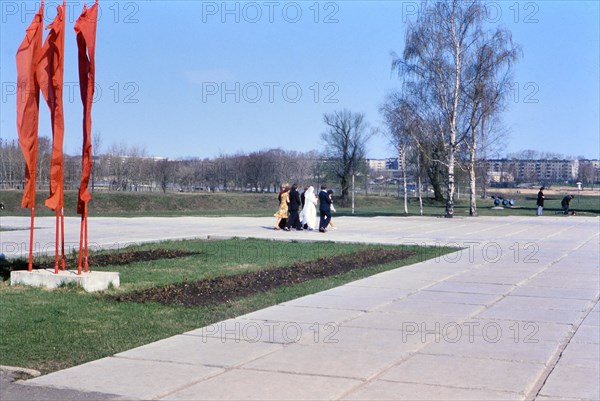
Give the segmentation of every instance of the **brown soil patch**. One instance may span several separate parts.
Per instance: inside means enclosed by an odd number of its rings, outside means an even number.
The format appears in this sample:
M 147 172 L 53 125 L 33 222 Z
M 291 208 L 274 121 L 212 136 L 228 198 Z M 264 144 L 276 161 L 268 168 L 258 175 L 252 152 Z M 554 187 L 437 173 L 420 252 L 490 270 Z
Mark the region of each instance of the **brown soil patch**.
M 111 252 L 89 255 L 88 263 L 92 271 L 94 267 L 115 266 L 120 266 L 142 261 L 150 261 L 164 259 L 171 259 L 201 254 L 201 252 L 192 252 L 183 250 L 151 249 L 153 250 L 121 251 Z M 22 259 L 11 261 L 4 261 L 0 262 L 0 275 L 5 279 L 10 277 L 10 271 L 21 270 L 27 270 L 28 266 L 28 262 Z M 55 259 L 36 260 L 34 257 L 33 269 L 54 269 Z M 76 266 L 78 262 L 77 256 L 69 256 L 66 261 L 67 266 Z
M 91 267 L 92 266 L 128 265 L 135 262 L 146 261 L 150 261 L 164 259 L 171 259 L 197 255 L 202 252 L 193 252 L 181 250 L 153 249 L 152 250 L 119 252 L 94 255 L 90 255 L 88 261 Z
M 225 276 L 193 282 L 187 282 L 132 292 L 114 297 L 119 301 L 148 302 L 158 302 L 166 305 L 175 304 L 190 307 L 226 303 L 231 302 L 236 299 L 261 293 L 282 286 L 288 286 L 304 282 L 313 279 L 339 275 L 355 269 L 402 260 L 414 255 L 416 253 L 403 250 L 387 249 L 369 249 L 339 256 L 322 258 L 310 261 L 300 261 L 286 267 L 246 273 L 237 275 Z

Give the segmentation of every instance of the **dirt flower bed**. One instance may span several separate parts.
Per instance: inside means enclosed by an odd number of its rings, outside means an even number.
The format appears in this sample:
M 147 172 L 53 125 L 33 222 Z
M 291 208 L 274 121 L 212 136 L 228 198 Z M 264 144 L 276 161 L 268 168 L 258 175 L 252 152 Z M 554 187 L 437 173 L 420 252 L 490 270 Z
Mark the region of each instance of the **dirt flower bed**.
M 225 276 L 193 282 L 186 282 L 168 285 L 158 288 L 152 288 L 120 295 L 113 297 L 118 301 L 149 302 L 158 302 L 166 305 L 175 304 L 190 307 L 226 303 L 231 302 L 236 299 L 264 292 L 282 286 L 288 286 L 315 279 L 338 275 L 360 268 L 402 260 L 414 255 L 416 253 L 398 249 L 368 249 L 357 252 L 333 257 L 326 257 L 310 261 L 296 262 L 289 266 L 229 276 Z
M 135 262 L 177 258 L 196 255 L 202 252 L 191 252 L 183 250 L 153 249 L 151 250 L 139 250 L 117 251 L 90 255 L 87 261 L 92 271 L 94 267 L 117 266 L 121 266 L 130 264 Z M 5 279 L 10 276 L 10 271 L 21 270 L 26 270 L 28 267 L 28 262 L 22 259 L 11 261 L 4 261 L 0 262 L 0 275 Z M 55 259 L 45 259 L 36 261 L 34 257 L 33 269 L 54 269 Z M 66 262 L 67 266 L 77 266 L 78 261 L 76 256 L 68 256 Z

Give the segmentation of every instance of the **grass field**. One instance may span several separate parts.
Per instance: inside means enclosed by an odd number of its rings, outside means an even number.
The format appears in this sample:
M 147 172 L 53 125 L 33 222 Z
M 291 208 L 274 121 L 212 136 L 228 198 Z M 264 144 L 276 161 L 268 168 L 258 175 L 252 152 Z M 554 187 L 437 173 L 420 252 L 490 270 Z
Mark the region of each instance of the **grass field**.
M 134 249 L 148 249 L 155 247 L 203 252 L 197 255 L 175 259 L 140 262 L 122 266 L 91 267 L 95 270 L 107 270 L 120 272 L 121 287 L 98 294 L 86 293 L 77 288 L 67 287 L 52 291 L 37 288 L 15 287 L 0 283 L 0 365 L 20 366 L 36 369 L 45 373 L 65 368 L 107 356 L 155 341 L 305 295 L 317 292 L 384 271 L 421 261 L 450 252 L 450 248 L 430 248 L 402 247 L 416 254 L 407 259 L 382 265 L 368 266 L 335 276 L 307 281 L 300 284 L 279 287 L 266 292 L 217 305 L 192 308 L 174 305 L 168 306 L 156 303 L 117 302 L 111 297 L 143 288 L 158 287 L 168 284 L 236 274 L 264 269 L 272 269 L 288 265 L 294 260 L 308 260 L 344 254 L 367 248 L 373 248 L 373 245 L 282 242 L 234 239 L 225 241 L 177 241 L 138 247 Z
M 149 216 L 272 216 L 278 208 L 276 194 L 268 193 L 204 193 L 200 194 L 160 193 L 96 192 L 90 204 L 90 216 L 140 217 Z M 535 215 L 535 193 L 503 190 L 495 192 L 490 190 L 489 195 L 500 195 L 515 200 L 515 207 L 501 210 L 492 209 L 493 198 L 477 199 L 479 216 Z M 355 215 L 368 217 L 373 216 L 405 216 L 402 198 L 374 195 L 365 196 L 362 194 L 355 197 Z M 600 215 L 600 197 L 594 191 L 594 195 L 575 196 L 571 203 L 572 208 L 581 216 Z M 29 209 L 20 209 L 21 191 L 1 191 L 0 201 L 6 204 L 2 214 L 28 216 Z M 546 194 L 545 215 L 550 216 L 561 211 L 560 203 L 564 193 L 557 191 Z M 425 198 L 423 214 L 429 216 L 439 216 L 445 214 L 445 204 Z M 75 215 L 76 210 L 77 192 L 70 191 L 65 194 L 65 215 Z M 456 201 L 455 216 L 468 216 L 468 198 L 462 194 Z M 43 206 L 44 194 L 37 193 L 36 216 L 50 216 L 53 212 Z M 418 199 L 414 197 L 409 197 L 408 215 L 420 215 Z M 351 208 L 337 207 L 338 215 L 351 215 Z

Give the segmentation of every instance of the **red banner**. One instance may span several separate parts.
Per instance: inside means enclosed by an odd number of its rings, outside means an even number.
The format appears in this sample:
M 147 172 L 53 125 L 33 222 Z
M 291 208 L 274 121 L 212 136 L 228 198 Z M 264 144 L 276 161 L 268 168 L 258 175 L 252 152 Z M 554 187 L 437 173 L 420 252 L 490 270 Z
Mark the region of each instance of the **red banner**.
M 52 125 L 53 142 L 50 172 L 50 194 L 44 205 L 53 210 L 60 210 L 64 205 L 64 181 L 63 145 L 64 131 L 63 96 L 64 44 L 65 16 L 64 1 L 62 6 L 57 6 L 57 14 L 53 22 L 45 29 L 51 29 L 42 48 L 42 55 L 37 68 L 37 75 L 40 88 L 50 110 Z
M 74 27 L 77 37 L 79 68 L 79 76 L 81 96 L 84 109 L 83 122 L 82 172 L 79 192 L 77 212 L 83 215 L 86 209 L 87 204 L 91 198 L 88 188 L 89 180 L 91 175 L 92 161 L 91 126 L 92 128 L 91 112 L 94 92 L 95 74 L 95 52 L 96 30 L 98 15 L 98 5 L 97 1 L 89 10 L 85 5 L 82 13 L 76 22 Z
M 41 7 L 34 17 L 32 22 L 26 31 L 26 35 L 19 48 L 16 55 L 17 77 L 17 127 L 19 142 L 25 161 L 25 181 L 24 192 L 21 204 L 21 208 L 35 208 L 35 196 L 38 138 L 39 100 L 39 86 L 36 79 L 36 68 L 41 54 L 43 21 L 43 2 Z

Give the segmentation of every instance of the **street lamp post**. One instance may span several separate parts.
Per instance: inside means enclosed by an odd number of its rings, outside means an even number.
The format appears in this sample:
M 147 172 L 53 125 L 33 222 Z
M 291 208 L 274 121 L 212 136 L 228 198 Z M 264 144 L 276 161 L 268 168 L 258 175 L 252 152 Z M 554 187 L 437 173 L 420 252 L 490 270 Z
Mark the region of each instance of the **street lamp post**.
M 355 174 L 352 174 L 352 213 L 354 216 L 355 208 Z

